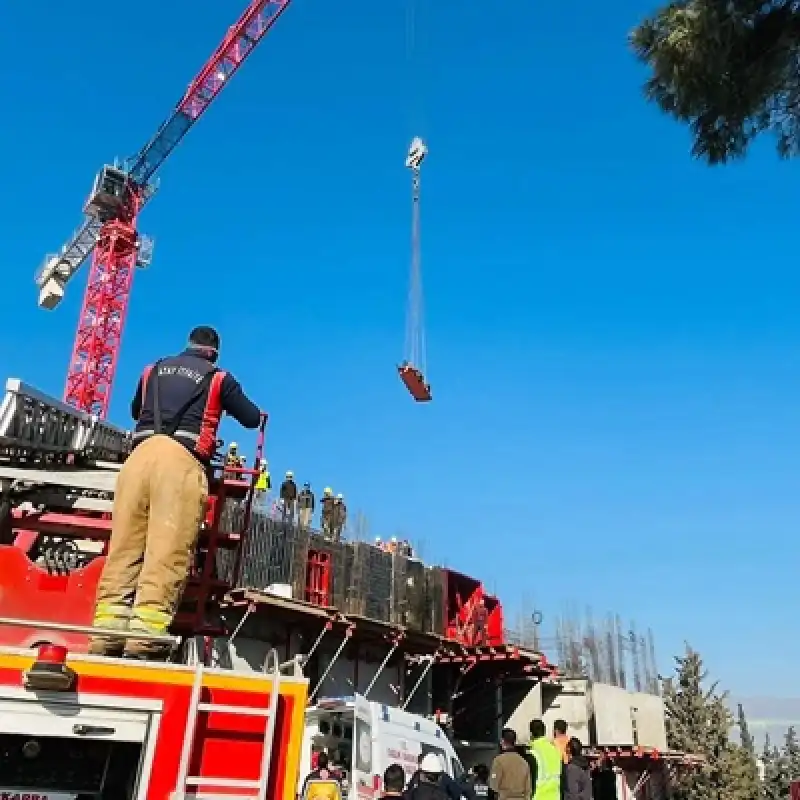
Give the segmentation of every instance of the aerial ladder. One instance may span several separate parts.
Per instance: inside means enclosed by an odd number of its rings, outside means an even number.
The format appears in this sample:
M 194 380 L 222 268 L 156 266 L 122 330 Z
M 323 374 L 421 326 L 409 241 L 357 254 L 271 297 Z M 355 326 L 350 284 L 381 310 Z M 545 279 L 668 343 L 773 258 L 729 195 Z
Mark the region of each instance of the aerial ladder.
M 131 434 L 106 420 L 134 270 L 150 263 L 153 242 L 138 233 L 138 215 L 157 190 L 156 173 L 288 6 L 291 0 L 253 0 L 186 90 L 171 115 L 133 159 L 101 168 L 84 208 L 85 220 L 58 254 L 48 256 L 37 277 L 40 306 L 51 310 L 60 303 L 66 286 L 89 256 L 92 260 L 63 398 L 58 400 L 17 379 L 8 379 L 0 405 L 0 615 L 5 620 L 35 619 L 64 628 L 62 638 L 72 649 L 84 649 L 88 640 L 84 628 L 91 624 L 95 592 L 111 530 L 111 512 L 118 473 L 132 446 Z M 211 636 L 221 628 L 214 616 L 217 601 L 237 580 L 259 471 L 242 466 L 225 470 L 221 455 L 212 463 L 208 504 L 189 581 L 171 633 L 180 637 Z M 29 626 L 0 622 L 0 645 L 26 646 L 47 634 Z M 266 414 L 262 420 L 253 464 L 263 461 Z M 218 564 L 224 564 L 224 574 L 218 574 Z
M 138 216 L 157 191 L 156 173 L 290 4 L 291 0 L 251 0 L 250 4 L 191 83 L 171 114 L 137 155 L 125 162 L 104 166 L 97 176 L 83 209 L 84 221 L 57 254 L 48 255 L 36 276 L 40 307 L 53 310 L 63 299 L 65 288 L 89 256 L 92 260 L 69 365 L 63 397 L 65 403 L 102 418 L 107 416 L 135 269 L 149 266 L 153 252 L 153 240 L 139 233 Z

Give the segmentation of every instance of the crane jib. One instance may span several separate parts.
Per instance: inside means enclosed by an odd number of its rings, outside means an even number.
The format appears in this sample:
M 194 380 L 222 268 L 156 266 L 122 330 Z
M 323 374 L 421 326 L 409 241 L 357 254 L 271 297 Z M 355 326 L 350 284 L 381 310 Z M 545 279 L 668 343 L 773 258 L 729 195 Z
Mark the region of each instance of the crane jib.
M 253 0 L 238 21 L 230 27 L 223 41 L 193 80 L 173 113 L 161 126 L 151 139 L 127 165 L 132 181 L 144 188 L 182 139 L 286 8 L 292 0 Z M 59 276 L 65 283 L 69 281 L 92 252 L 100 226 L 95 219 L 87 218 L 59 253 Z M 146 192 L 142 199 L 142 205 L 150 198 Z M 42 271 L 37 276 L 38 284 Z
M 161 126 L 156 134 L 139 153 L 130 170 L 131 177 L 141 186 L 146 184 L 197 120 L 208 107 L 289 4 L 290 0 L 258 0 L 251 4 L 239 20 L 229 30 L 224 40 L 192 82 L 170 118 Z

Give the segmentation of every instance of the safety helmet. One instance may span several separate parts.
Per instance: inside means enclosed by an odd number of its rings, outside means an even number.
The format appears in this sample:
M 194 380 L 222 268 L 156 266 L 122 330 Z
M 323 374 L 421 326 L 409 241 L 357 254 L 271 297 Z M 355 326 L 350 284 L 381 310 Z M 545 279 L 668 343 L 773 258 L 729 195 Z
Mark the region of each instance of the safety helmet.
M 332 490 L 330 487 L 326 487 L 324 490 L 323 494 L 327 496 L 331 496 L 332 494 Z
M 380 536 L 376 536 L 375 538 L 375 542 L 378 543 L 382 542 L 381 541 L 381 537 Z
M 293 473 L 291 470 L 287 470 L 285 474 L 286 479 L 290 479 L 293 478 Z
M 266 469 L 268 467 L 268 463 L 266 458 L 262 458 L 260 461 L 260 466 L 262 469 Z
M 311 487 L 310 482 L 306 482 L 303 484 L 303 488 L 306 489 L 310 489 Z
M 396 536 L 392 536 L 394 537 L 391 537 L 391 541 L 394 543 L 397 543 L 398 540 Z
M 343 499 L 343 495 L 344 494 L 340 493 L 337 495 L 337 499 L 341 500 Z
M 238 444 L 235 442 L 231 442 L 229 446 L 230 451 L 231 450 L 235 450 L 238 448 Z

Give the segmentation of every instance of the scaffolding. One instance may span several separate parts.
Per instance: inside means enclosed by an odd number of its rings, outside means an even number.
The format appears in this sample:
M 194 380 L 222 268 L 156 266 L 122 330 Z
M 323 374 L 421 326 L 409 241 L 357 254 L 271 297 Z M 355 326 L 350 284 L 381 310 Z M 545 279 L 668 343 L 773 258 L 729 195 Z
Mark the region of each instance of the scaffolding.
M 366 542 L 335 542 L 313 529 L 302 529 L 293 523 L 272 517 L 268 513 L 256 510 L 252 515 L 243 552 L 241 576 L 235 588 L 278 591 L 289 589 L 293 598 L 342 612 L 423 632 L 442 634 L 445 628 L 444 593 L 445 571 L 427 567 L 417 559 L 390 552 Z M 234 564 L 229 554 L 221 552 L 217 558 L 217 572 L 220 577 L 231 577 Z M 228 504 L 224 514 L 225 527 L 232 530 L 244 512 L 235 504 Z

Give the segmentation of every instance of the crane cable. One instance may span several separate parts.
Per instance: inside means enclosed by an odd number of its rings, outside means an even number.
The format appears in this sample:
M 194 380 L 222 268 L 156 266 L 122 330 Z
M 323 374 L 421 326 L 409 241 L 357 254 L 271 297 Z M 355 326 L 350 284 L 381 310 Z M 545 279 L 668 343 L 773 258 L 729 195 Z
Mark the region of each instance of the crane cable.
M 424 306 L 421 267 L 420 212 L 420 167 L 412 167 L 411 218 L 411 249 L 410 272 L 407 302 L 405 356 L 409 363 L 426 375 L 426 347 L 424 317 Z M 409 108 L 411 134 L 409 140 L 421 135 L 421 107 L 418 74 L 417 31 L 417 0 L 407 0 L 406 13 L 406 57 L 409 63 L 410 91 L 411 102 Z

